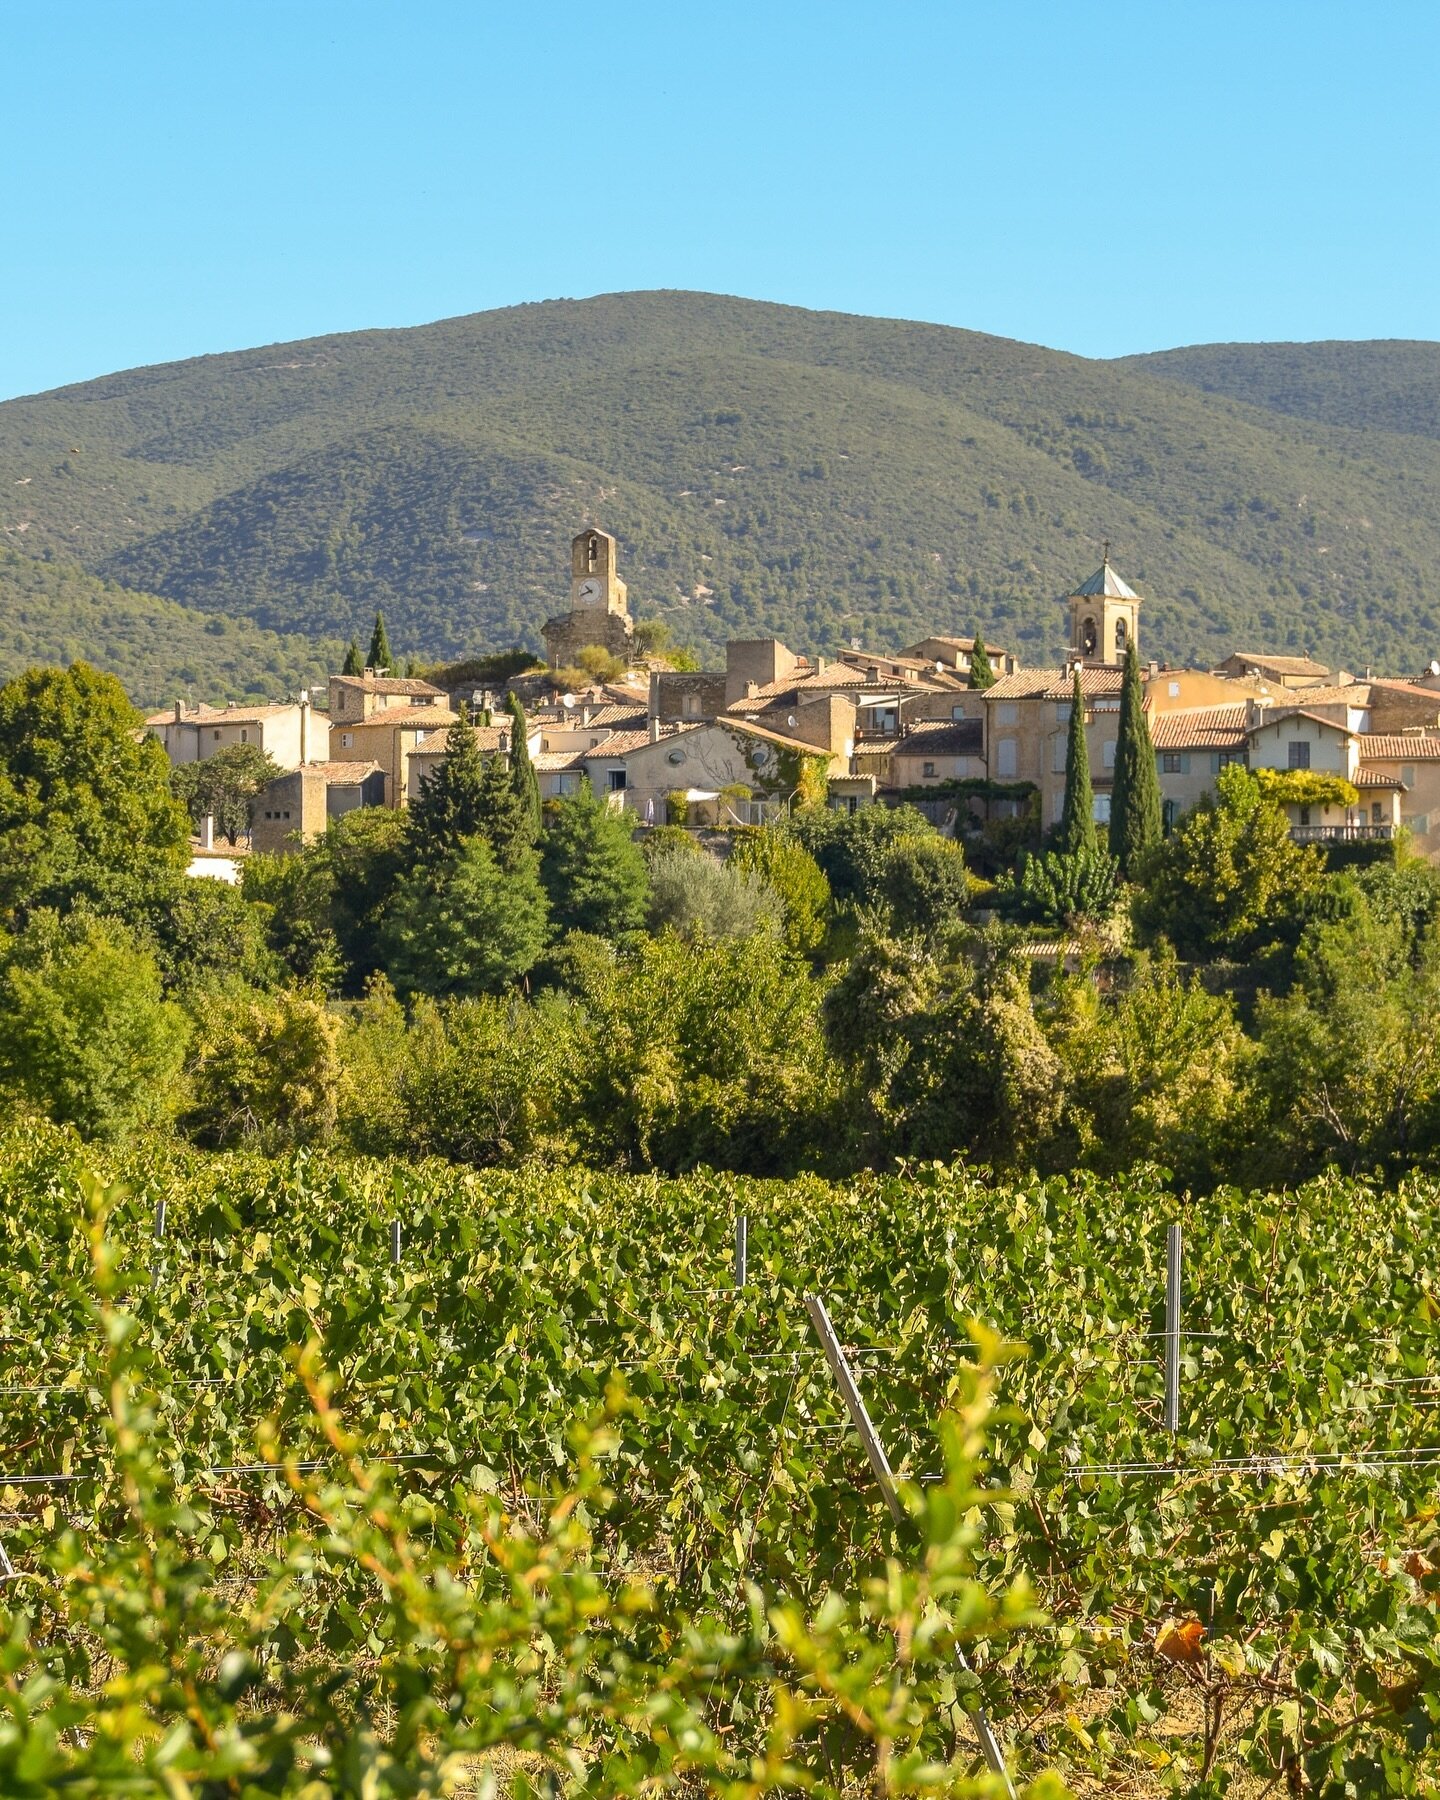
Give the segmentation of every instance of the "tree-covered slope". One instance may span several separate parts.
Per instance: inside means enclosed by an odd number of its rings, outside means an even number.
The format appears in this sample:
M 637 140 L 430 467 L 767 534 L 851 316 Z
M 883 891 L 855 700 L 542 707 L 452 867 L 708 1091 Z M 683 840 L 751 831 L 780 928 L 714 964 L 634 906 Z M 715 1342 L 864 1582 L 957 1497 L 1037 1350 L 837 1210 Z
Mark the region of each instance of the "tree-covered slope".
M 892 645 L 927 629 L 974 627 L 1035 657 L 1056 650 L 1064 627 L 1056 596 L 1095 566 L 1101 538 L 1147 598 L 1145 648 L 1199 661 L 1243 643 L 1310 651 L 1337 661 L 1406 667 L 1440 647 L 1440 444 L 1351 417 L 1298 416 L 1255 393 L 1204 392 L 1150 358 L 1105 364 L 951 328 L 819 313 L 707 295 L 650 292 L 508 309 L 405 331 L 366 332 L 140 370 L 0 406 L 0 530 L 212 613 L 253 618 L 273 629 L 346 637 L 383 605 L 397 651 L 452 656 L 498 642 L 536 642 L 544 618 L 567 603 L 567 537 L 589 519 L 617 532 L 635 612 L 666 611 L 682 640 L 706 649 L 735 633 L 770 628 L 823 652 L 856 637 Z M 1395 406 L 1411 377 L 1395 366 Z
M 1392 341 L 1200 345 L 1118 360 L 1113 366 L 1143 376 L 1155 376 L 1294 416 L 1347 427 L 1440 438 L 1440 343 L 1396 340 Z
M 198 613 L 167 599 L 123 588 L 68 564 L 38 561 L 0 546 L 0 680 L 8 679 L 30 665 L 87 661 L 117 676 L 136 705 L 151 708 L 174 700 L 277 699 L 323 677 L 339 647 L 310 637 L 280 636 L 244 620 Z

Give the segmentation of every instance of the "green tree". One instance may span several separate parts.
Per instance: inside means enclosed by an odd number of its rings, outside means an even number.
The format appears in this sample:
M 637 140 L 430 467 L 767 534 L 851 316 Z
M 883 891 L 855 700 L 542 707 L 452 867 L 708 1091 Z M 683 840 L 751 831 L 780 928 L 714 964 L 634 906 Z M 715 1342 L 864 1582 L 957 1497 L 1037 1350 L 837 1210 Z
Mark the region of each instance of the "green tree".
M 510 770 L 514 787 L 530 824 L 530 835 L 532 842 L 538 835 L 541 827 L 542 811 L 538 778 L 529 754 L 526 719 L 523 707 L 517 695 L 512 692 L 507 695 L 506 706 L 510 721 Z
M 1055 850 L 1064 857 L 1084 851 L 1093 851 L 1095 847 L 1094 800 L 1085 727 L 1086 710 L 1079 667 L 1074 671 L 1072 700 L 1068 726 L 1066 775 L 1061 819 L 1054 845 Z
M 1145 709 L 1136 642 L 1132 635 L 1126 649 L 1118 728 L 1109 831 L 1109 849 L 1127 879 L 1138 879 L 1150 852 L 1162 839 L 1162 806 L 1156 759 Z
M 42 909 L 9 946 L 0 979 L 0 1085 L 59 1122 L 72 1124 L 88 1137 L 115 1138 L 140 1125 L 163 1123 L 174 1111 L 189 1025 L 181 1009 L 164 998 L 159 968 L 147 949 L 120 923 L 77 912 L 64 918 Z
M 914 806 L 890 807 L 876 804 L 848 813 L 819 808 L 793 812 L 788 831 L 812 854 L 829 882 L 834 902 L 864 906 L 880 905 L 888 851 L 897 840 L 936 835 L 927 818 Z
M 412 857 L 418 861 L 437 863 L 454 853 L 461 841 L 480 829 L 485 765 L 467 705 L 462 701 L 456 721 L 447 730 L 445 755 L 433 770 L 421 777 L 419 792 L 406 810 Z
M 482 775 L 478 806 L 477 829 L 488 841 L 502 870 L 507 872 L 533 863 L 535 854 L 532 819 L 515 784 L 511 770 L 504 758 L 497 754 L 486 760 Z
M 383 674 L 392 668 L 393 658 L 382 612 L 377 611 L 370 643 L 366 666 L 378 674 Z
M 986 647 L 978 630 L 975 635 L 970 659 L 969 678 L 969 685 L 972 690 L 981 691 L 993 686 L 996 679 Z
M 771 826 L 754 831 L 736 833 L 730 860 L 735 867 L 756 873 L 779 898 L 784 910 L 784 938 L 791 949 L 805 955 L 816 955 L 826 939 L 831 899 L 829 883 L 813 856 L 794 837 Z M 658 827 L 647 834 L 645 849 L 649 855 L 652 840 L 670 828 Z M 681 832 L 686 853 L 694 854 L 696 840 Z
M 541 874 L 557 933 L 579 930 L 610 938 L 643 928 L 649 896 L 649 880 L 645 860 L 633 838 L 630 821 L 625 814 L 611 812 L 595 795 L 586 780 L 575 794 L 561 801 L 541 843 Z
M 147 892 L 133 922 L 157 958 L 166 992 L 181 996 L 224 981 L 265 989 L 277 985 L 285 972 L 283 961 L 269 939 L 269 910 L 246 897 L 250 890 L 214 878 L 197 879 L 178 872 L 166 885 Z
M 292 989 L 266 994 L 221 988 L 205 996 L 196 1006 L 196 1026 L 188 1069 L 190 1095 L 182 1123 L 197 1140 L 213 1148 L 251 1142 L 268 1151 L 290 1144 L 322 1141 L 332 1136 L 336 1125 L 341 1071 L 339 1051 L 340 1023 L 323 1002 Z
M 359 808 L 330 822 L 323 836 L 303 853 L 303 859 L 312 859 L 315 872 L 311 898 L 323 908 L 323 920 L 332 934 L 345 964 L 345 990 L 358 995 L 378 968 L 379 925 L 397 881 L 410 864 L 408 824 L 404 812 L 379 806 Z M 318 952 L 322 946 L 312 939 L 312 947 Z
M 402 995 L 463 996 L 500 991 L 525 974 L 537 961 L 547 940 L 547 908 L 532 857 L 509 872 L 502 871 L 488 841 L 480 835 L 465 840 L 439 865 L 419 865 L 397 882 L 381 927 L 381 950 L 389 977 Z
M 171 771 L 171 790 L 186 808 L 193 829 L 198 829 L 206 815 L 213 819 L 216 833 L 234 843 L 251 830 L 256 799 L 265 786 L 282 774 L 278 764 L 257 745 L 243 744 L 229 746 L 198 762 L 179 765 Z
M 896 934 L 915 933 L 928 938 L 940 937 L 958 926 L 971 895 L 972 887 L 961 845 L 932 831 L 923 836 L 899 837 L 886 848 L 877 885 L 877 900 L 888 916 L 890 930 Z
M 351 637 L 340 673 L 347 677 L 363 677 L 365 667 L 356 638 Z
M 0 687 L 0 915 L 11 918 L 38 905 L 65 910 L 84 897 L 103 911 L 132 912 L 139 897 L 188 861 L 186 813 L 170 792 L 168 760 L 159 741 L 141 733 L 142 722 L 115 679 L 78 662 L 67 669 L 33 669 Z
M 1269 947 L 1283 932 L 1288 914 L 1323 882 L 1323 862 L 1317 850 L 1294 843 L 1284 811 L 1264 796 L 1260 785 L 1242 765 L 1232 763 L 1218 773 L 1215 796 L 1205 796 L 1153 852 L 1147 871 L 1147 887 L 1135 900 L 1136 927 L 1148 942 L 1164 935 L 1186 959 L 1246 958 Z
M 337 995 L 345 983 L 346 965 L 333 922 L 335 887 L 332 870 L 318 847 L 310 846 L 300 853 L 253 854 L 245 860 L 241 891 L 248 908 L 262 926 L 267 947 L 298 982 Z
M 1028 855 L 1021 866 L 1018 893 L 1022 912 L 1045 923 L 1059 925 L 1078 920 L 1102 920 L 1115 911 L 1123 885 L 1118 865 L 1105 848 L 1093 843 L 1068 854 L 1059 851 Z
M 687 939 L 747 938 L 761 932 L 780 934 L 783 922 L 783 907 L 779 898 L 758 873 L 730 862 L 724 863 L 707 854 L 672 853 L 655 858 L 650 865 L 650 921 L 653 930 L 671 929 Z

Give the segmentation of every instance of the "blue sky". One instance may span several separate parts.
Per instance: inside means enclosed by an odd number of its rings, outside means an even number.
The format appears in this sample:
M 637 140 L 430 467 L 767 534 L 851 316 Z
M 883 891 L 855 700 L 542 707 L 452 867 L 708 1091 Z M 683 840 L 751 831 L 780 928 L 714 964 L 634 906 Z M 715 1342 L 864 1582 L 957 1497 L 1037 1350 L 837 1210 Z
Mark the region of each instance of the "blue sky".
M 522 301 L 657 286 L 719 290 L 815 307 L 936 320 L 1101 356 L 1209 340 L 1440 336 L 1440 119 L 1433 101 L 1440 26 L 1437 4 L 1179 0 L 985 3 L 594 4 L 477 0 L 0 0 L 0 148 L 9 179 L 0 277 L 0 397 L 135 365 L 350 328 L 408 324 Z

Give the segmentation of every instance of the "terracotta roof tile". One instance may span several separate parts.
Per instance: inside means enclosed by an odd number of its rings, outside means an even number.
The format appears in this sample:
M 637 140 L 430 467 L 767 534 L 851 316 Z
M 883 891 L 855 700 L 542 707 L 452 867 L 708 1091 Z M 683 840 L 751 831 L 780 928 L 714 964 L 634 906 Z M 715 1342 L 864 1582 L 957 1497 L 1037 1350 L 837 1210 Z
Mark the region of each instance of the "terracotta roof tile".
M 1237 748 L 1246 741 L 1247 706 L 1241 703 L 1183 712 L 1164 712 L 1150 720 L 1152 744 L 1158 750 Z
M 893 746 L 896 756 L 930 756 L 935 755 L 982 756 L 984 739 L 983 724 L 980 720 L 958 720 L 916 721 Z
M 1073 692 L 1073 675 L 1062 669 L 1023 669 L 1001 677 L 989 688 L 983 691 L 986 701 L 1018 699 L 1071 700 Z M 1123 669 L 1107 666 L 1081 665 L 1081 693 L 1087 698 L 1118 697 L 1123 684 Z
M 425 697 L 443 695 L 444 690 L 427 681 L 410 678 L 356 677 L 339 675 L 331 677 L 332 683 L 343 687 L 381 695 Z
M 1225 658 L 1225 662 L 1237 661 L 1261 671 L 1281 675 L 1328 676 L 1331 672 L 1327 666 L 1307 657 L 1290 657 L 1238 651 Z
M 1440 733 L 1422 735 L 1388 734 L 1362 734 L 1357 737 L 1361 762 L 1386 761 L 1411 762 L 1425 760 L 1440 760 Z

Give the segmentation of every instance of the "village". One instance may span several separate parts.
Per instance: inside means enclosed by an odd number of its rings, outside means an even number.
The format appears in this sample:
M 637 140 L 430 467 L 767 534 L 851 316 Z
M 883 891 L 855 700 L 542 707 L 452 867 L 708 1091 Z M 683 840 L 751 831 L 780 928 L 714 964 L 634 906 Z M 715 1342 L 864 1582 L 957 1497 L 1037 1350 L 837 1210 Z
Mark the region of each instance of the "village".
M 255 799 L 249 837 L 223 847 L 202 823 L 191 871 L 235 881 L 244 852 L 279 853 L 315 839 L 331 820 L 362 806 L 406 807 L 443 759 L 458 707 L 469 708 L 484 754 L 508 759 L 513 725 L 505 689 L 521 700 L 527 748 L 544 800 L 572 795 L 584 782 L 641 828 L 664 824 L 716 829 L 768 823 L 800 803 L 843 810 L 911 800 L 952 836 L 994 821 L 1029 819 L 1041 833 L 1061 822 L 1076 677 L 1083 700 L 1096 824 L 1108 821 L 1126 650 L 1140 648 L 1142 599 L 1108 560 L 1063 597 L 1069 644 L 1063 665 L 1024 668 L 1008 650 L 967 636 L 929 635 L 896 654 L 852 648 L 831 659 L 803 655 L 774 637 L 729 641 L 723 670 L 675 670 L 640 656 L 612 535 L 589 527 L 572 539 L 570 608 L 543 628 L 549 669 L 512 677 L 506 685 L 445 687 L 378 668 L 330 676 L 327 692 L 264 705 L 175 705 L 145 720 L 175 766 L 201 761 L 236 745 L 255 745 L 281 772 Z M 1278 792 L 1296 841 L 1326 845 L 1392 842 L 1403 829 L 1415 854 L 1440 861 L 1440 663 L 1412 676 L 1353 675 L 1305 657 L 1239 649 L 1210 670 L 1139 664 L 1166 830 L 1206 795 L 1227 763 L 1286 773 Z M 558 691 L 554 677 L 591 646 L 607 652 L 624 674 L 574 691 Z

